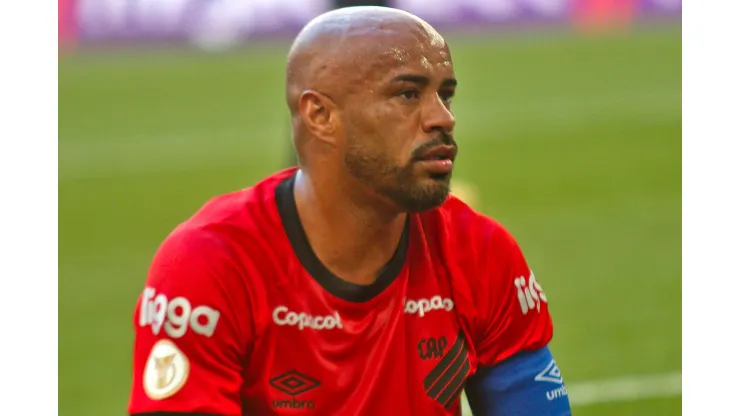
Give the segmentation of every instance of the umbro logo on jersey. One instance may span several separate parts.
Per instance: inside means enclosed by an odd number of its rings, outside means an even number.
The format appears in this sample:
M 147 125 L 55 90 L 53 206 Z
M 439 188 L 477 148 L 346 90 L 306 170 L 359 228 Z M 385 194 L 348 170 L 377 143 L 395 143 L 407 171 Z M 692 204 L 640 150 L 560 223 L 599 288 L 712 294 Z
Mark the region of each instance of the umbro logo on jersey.
M 320 386 L 320 382 L 295 370 L 290 370 L 269 380 L 270 385 L 283 393 L 293 397 L 290 399 L 273 399 L 272 404 L 273 408 L 278 409 L 284 408 L 289 409 L 314 409 L 316 405 L 313 400 L 300 400 L 295 397 Z
M 537 281 L 533 273 L 531 271 L 528 279 L 523 276 L 520 276 L 514 279 L 514 284 L 516 288 L 518 299 L 522 313 L 525 315 L 531 310 L 536 309 L 539 313 L 542 303 L 547 303 L 547 299 L 540 285 Z

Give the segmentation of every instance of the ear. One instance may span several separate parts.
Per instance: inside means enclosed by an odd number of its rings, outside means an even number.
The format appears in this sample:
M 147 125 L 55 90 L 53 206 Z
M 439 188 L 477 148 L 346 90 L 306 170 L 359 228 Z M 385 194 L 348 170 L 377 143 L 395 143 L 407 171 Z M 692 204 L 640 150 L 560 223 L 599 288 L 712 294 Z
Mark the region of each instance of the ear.
M 328 143 L 335 143 L 334 134 L 336 130 L 336 107 L 332 100 L 324 94 L 311 90 L 306 90 L 300 96 L 298 102 L 298 111 L 306 129 L 315 137 Z

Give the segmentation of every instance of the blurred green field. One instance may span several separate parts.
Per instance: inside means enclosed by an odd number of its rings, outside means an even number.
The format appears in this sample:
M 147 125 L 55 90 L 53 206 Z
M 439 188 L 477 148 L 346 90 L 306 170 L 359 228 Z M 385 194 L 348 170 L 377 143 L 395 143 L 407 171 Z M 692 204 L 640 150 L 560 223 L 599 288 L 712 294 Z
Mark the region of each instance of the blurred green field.
M 681 370 L 681 31 L 677 25 L 587 39 L 553 31 L 524 36 L 497 34 L 449 38 L 460 84 L 454 105 L 460 154 L 455 175 L 480 189 L 480 209 L 504 223 L 517 237 L 548 296 L 557 331 L 552 346 L 567 383 L 629 375 L 673 372 Z M 238 52 L 208 55 L 176 50 L 66 57 L 59 62 L 59 409 L 62 416 L 124 415 L 130 384 L 133 309 L 153 253 L 170 230 L 212 196 L 247 186 L 285 165 L 289 147 L 288 116 L 283 100 L 283 65 L 287 44 L 259 44 Z M 680 397 L 575 407 L 575 415 L 676 415 L 682 411 Z

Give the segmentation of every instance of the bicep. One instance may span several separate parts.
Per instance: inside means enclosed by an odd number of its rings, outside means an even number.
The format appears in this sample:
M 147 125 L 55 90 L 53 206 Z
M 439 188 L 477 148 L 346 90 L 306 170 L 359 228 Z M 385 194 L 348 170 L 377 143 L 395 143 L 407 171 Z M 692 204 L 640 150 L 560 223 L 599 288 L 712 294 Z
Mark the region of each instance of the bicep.
M 544 347 L 537 350 L 519 353 L 494 366 L 480 368 L 476 374 L 467 382 L 465 390 L 474 416 L 533 416 L 538 415 L 567 416 L 571 415 L 570 405 L 563 379 L 548 347 Z
M 237 287 L 238 275 L 226 250 L 209 235 L 169 238 L 158 252 L 152 264 L 145 288 L 139 299 L 134 319 L 135 329 L 132 388 L 129 406 L 129 414 L 145 414 L 153 412 L 183 412 L 191 414 L 241 415 L 240 393 L 243 357 L 249 335 L 242 325 L 245 312 L 241 310 L 246 302 Z

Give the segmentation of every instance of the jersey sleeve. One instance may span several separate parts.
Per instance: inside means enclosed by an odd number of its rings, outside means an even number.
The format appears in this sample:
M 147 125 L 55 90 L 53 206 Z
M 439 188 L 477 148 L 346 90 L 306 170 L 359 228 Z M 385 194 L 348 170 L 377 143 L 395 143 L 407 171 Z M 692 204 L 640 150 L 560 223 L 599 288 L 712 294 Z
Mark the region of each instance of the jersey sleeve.
M 479 309 L 481 313 L 476 339 L 476 352 L 480 366 L 492 366 L 522 351 L 532 351 L 546 346 L 552 337 L 553 328 L 546 295 L 529 266 L 518 244 L 512 235 L 498 223 L 494 223 L 494 230 L 482 254 L 480 277 Z
M 176 231 L 166 239 L 155 255 L 143 291 L 138 300 L 134 315 L 135 337 L 133 353 L 133 380 L 128 409 L 130 415 L 164 412 L 196 414 L 241 415 L 240 388 L 242 384 L 242 366 L 251 337 L 246 291 L 239 272 L 239 267 L 225 242 L 213 233 L 202 229 Z

